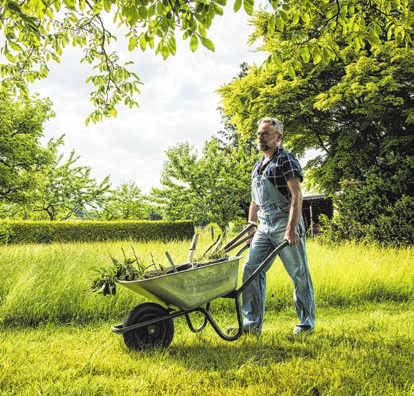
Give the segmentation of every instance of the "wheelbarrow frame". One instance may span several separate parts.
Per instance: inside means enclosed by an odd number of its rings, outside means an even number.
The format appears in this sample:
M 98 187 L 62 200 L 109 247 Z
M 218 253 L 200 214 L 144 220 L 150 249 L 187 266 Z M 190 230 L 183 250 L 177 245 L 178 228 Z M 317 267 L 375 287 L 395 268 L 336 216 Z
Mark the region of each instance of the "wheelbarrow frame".
M 210 310 L 211 301 L 205 302 L 205 308 L 202 306 L 192 309 L 175 311 L 173 308 L 165 311 L 172 311 L 163 316 L 141 322 L 133 325 L 125 326 L 123 324 L 112 326 L 111 329 L 115 334 L 123 335 L 133 330 L 154 325 L 160 322 L 173 319 L 184 315 L 188 326 L 191 331 L 195 333 L 201 332 L 209 322 L 217 334 L 225 341 L 234 341 L 240 338 L 243 333 L 243 322 L 240 299 L 242 293 L 252 282 L 275 258 L 282 249 L 289 245 L 289 241 L 285 241 L 273 250 L 269 255 L 240 287 L 225 295 L 217 298 L 225 298 L 234 299 L 238 325 L 238 329 L 236 333 L 232 335 L 228 335 L 223 332 L 211 315 Z M 200 312 L 204 317 L 202 325 L 196 328 L 193 324 L 189 315 L 194 312 Z M 237 252 L 236 256 L 238 256 L 250 246 L 246 244 Z M 231 250 L 232 248 L 227 249 Z

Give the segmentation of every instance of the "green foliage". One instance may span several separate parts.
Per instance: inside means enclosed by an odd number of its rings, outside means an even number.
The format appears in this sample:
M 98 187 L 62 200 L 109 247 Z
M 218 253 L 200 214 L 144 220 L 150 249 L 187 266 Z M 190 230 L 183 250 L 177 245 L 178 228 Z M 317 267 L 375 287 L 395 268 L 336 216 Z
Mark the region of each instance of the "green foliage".
M 104 210 L 98 217 L 108 220 L 141 220 L 147 217 L 149 209 L 141 190 L 134 182 L 119 185 L 116 190 L 110 192 L 103 206 Z
M 337 31 L 331 38 L 335 44 L 335 56 L 331 57 L 328 50 L 324 61 L 323 54 L 319 52 L 320 59 L 315 63 L 317 52 L 312 46 L 328 44 L 321 39 L 320 31 L 316 31 L 298 14 L 295 21 L 316 36 L 313 40 L 295 44 L 302 51 L 303 63 L 296 64 L 295 51 L 292 43 L 297 39 L 283 37 L 296 26 L 284 27 L 283 34 L 275 28 L 272 34 L 268 31 L 269 23 L 273 17 L 269 13 L 261 12 L 256 15 L 254 22 L 256 29 L 253 39 L 263 38 L 262 51 L 270 54 L 265 68 L 250 68 L 248 74 L 220 89 L 224 111 L 246 140 L 255 133 L 257 119 L 266 116 L 275 116 L 284 122 L 284 147 L 301 157 L 309 149 L 316 149 L 320 155 L 307 163 L 309 181 L 306 187 L 332 195 L 341 190 L 344 182 L 356 180 L 360 189 L 353 194 L 352 202 L 342 204 L 360 208 L 343 225 L 344 235 L 352 239 L 361 239 L 360 233 L 370 235 L 377 241 L 397 242 L 396 226 L 390 224 L 408 224 L 408 228 L 403 227 L 404 233 L 411 232 L 403 207 L 410 206 L 407 198 L 412 190 L 412 160 L 414 152 L 412 80 L 414 73 L 414 56 L 390 35 L 382 34 L 380 42 L 374 42 L 370 39 L 358 48 L 348 39 L 361 31 L 349 31 L 342 37 Z M 357 0 L 353 4 L 357 8 L 364 24 L 370 22 L 372 28 L 389 26 L 391 16 L 381 12 L 374 17 L 362 10 L 373 5 Z M 328 2 L 321 10 L 337 6 L 339 11 L 349 2 Z M 411 243 L 411 235 L 397 237 L 403 243 Z M 404 12 L 397 12 L 393 15 L 403 24 Z M 313 11 L 311 18 L 326 17 Z M 339 202 L 348 196 L 344 194 L 336 198 Z M 371 212 L 376 214 L 365 220 L 366 214 Z M 360 227 L 353 235 L 350 227 Z M 302 10 L 303 17 L 307 20 L 309 16 Z M 294 70 L 289 72 L 287 65 L 292 66 Z M 368 194 L 368 199 L 357 194 Z M 373 226 L 374 219 L 381 222 Z M 339 20 L 332 13 L 331 18 Z M 309 2 L 299 2 L 300 6 Z M 309 62 L 312 54 L 314 62 Z M 288 18 L 283 22 L 294 21 Z
M 87 206 L 93 208 L 103 203 L 105 198 L 105 193 L 110 189 L 109 175 L 98 185 L 95 179 L 90 177 L 91 168 L 84 166 L 74 166 L 79 157 L 75 157 L 75 153 L 73 150 L 66 161 L 62 163 L 63 155 L 55 156 L 54 160 L 40 173 L 37 176 L 38 185 L 31 195 L 28 210 L 35 212 L 45 211 L 51 221 L 58 220 L 68 220 L 75 212 L 83 209 Z
M 277 81 L 278 68 L 261 73 L 254 69 L 245 77 L 235 80 L 219 90 L 222 97 L 224 111 L 236 125 L 238 130 L 247 138 L 255 134 L 257 118 L 272 115 L 283 120 L 285 128 L 283 145 L 299 156 L 309 149 L 316 149 L 321 154 L 307 165 L 312 170 L 306 174 L 313 181 L 309 183 L 309 188 L 315 187 L 326 192 L 333 193 L 339 189 L 341 180 L 365 179 L 371 168 L 380 165 L 386 156 L 412 155 L 413 140 L 412 125 L 413 100 L 410 91 L 414 67 L 413 57 L 404 50 L 396 48 L 389 44 L 377 47 L 375 51 L 343 52 L 347 60 L 332 62 L 328 65 L 308 66 L 292 81 Z
M 101 221 L 72 221 L 62 222 L 40 221 L 0 221 L 0 230 L 7 230 L 7 242 L 10 244 L 27 244 L 61 242 L 59 243 L 82 242 L 109 241 L 125 240 L 142 241 L 152 241 L 187 240 L 191 239 L 194 234 L 194 224 L 190 221 L 169 222 L 163 221 L 113 221 L 109 222 Z
M 385 245 L 402 246 L 412 245 L 414 241 L 414 199 L 411 194 L 413 183 L 412 169 L 413 167 L 412 158 L 402 159 L 393 166 L 389 161 L 382 165 L 387 169 L 379 169 L 368 176 L 367 180 L 343 184 L 342 193 L 333 199 L 337 209 L 337 214 L 330 220 L 326 217 L 322 218 L 322 231 L 321 242 L 335 243 L 347 240 L 354 240 L 359 242 L 380 243 Z
M 132 281 L 133 280 L 142 279 L 141 273 L 137 269 L 133 267 L 133 263 L 137 261 L 136 259 L 127 259 L 126 257 L 123 263 L 115 258 L 111 257 L 112 261 L 112 266 L 109 266 L 95 269 L 99 274 L 98 278 L 94 279 L 89 287 L 90 292 L 95 292 L 104 296 L 109 295 L 116 295 L 116 280 Z
M 28 95 L 27 84 L 48 76 L 50 61 L 59 62 L 65 48 L 69 46 L 81 47 L 83 54 L 81 61 L 90 64 L 96 73 L 86 80 L 93 85 L 91 99 L 96 109 L 87 119 L 87 123 L 100 121 L 103 117 L 116 117 L 116 106 L 123 103 L 130 107 L 137 106 L 134 96 L 139 93 L 140 78 L 128 69 L 128 62 L 121 65 L 118 54 L 110 52 L 109 44 L 117 38 L 107 28 L 106 17 L 113 17 L 113 22 L 124 29 L 129 51 L 152 49 L 165 59 L 177 51 L 177 32 L 182 33 L 183 40 L 188 40 L 191 50 L 195 51 L 201 43 L 205 48 L 214 51 L 214 44 L 207 36 L 207 31 L 211 26 L 216 15 L 222 15 L 226 0 L 199 0 L 195 2 L 174 0 L 135 0 L 131 2 L 104 0 L 94 0 L 90 2 L 67 0 L 32 1 L 20 3 L 10 0 L 1 0 L 0 26 L 6 39 L 0 47 L 1 54 L 7 59 L 7 63 L 0 65 L 2 90 Z M 273 52 L 266 63 L 281 65 L 280 77 L 294 77 L 305 63 L 326 64 L 341 57 L 338 47 L 339 41 L 343 41 L 347 47 L 357 51 L 367 44 L 376 46 L 385 38 L 398 44 L 405 44 L 408 50 L 411 44 L 412 18 L 407 0 L 349 0 L 333 2 L 322 0 L 269 0 L 267 6 L 271 9 L 265 25 L 266 39 L 276 38 L 283 44 L 280 52 Z M 249 16 L 254 14 L 254 0 L 235 0 L 233 7 L 235 13 L 242 8 Z
M 213 222 L 217 224 L 223 233 L 229 222 L 244 214 L 244 207 L 250 200 L 250 181 L 251 169 L 256 158 L 255 152 L 244 145 L 237 147 L 227 146 L 214 137 L 213 139 L 205 144 L 201 158 L 196 151 L 186 143 L 171 148 L 166 152 L 168 159 L 164 164 L 161 182 L 163 189 L 152 189 L 153 198 L 163 207 L 166 217 L 172 220 L 189 218 L 198 221 Z
M 40 139 L 43 135 L 43 123 L 52 117 L 51 105 L 50 101 L 37 99 L 30 100 L 29 98 L 19 101 L 12 100 L 8 95 L 0 92 L 0 200 L 7 203 L 20 202 L 26 202 L 30 191 L 37 186 L 37 173 L 53 160 L 53 153 L 56 143 L 50 143 L 48 148 L 44 148 L 40 143 Z

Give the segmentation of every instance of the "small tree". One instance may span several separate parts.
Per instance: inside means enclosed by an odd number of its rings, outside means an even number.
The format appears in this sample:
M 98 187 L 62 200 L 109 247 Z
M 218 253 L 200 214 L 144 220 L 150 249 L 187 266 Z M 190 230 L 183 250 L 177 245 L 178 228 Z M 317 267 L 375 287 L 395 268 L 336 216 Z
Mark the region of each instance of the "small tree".
M 36 185 L 36 174 L 45 166 L 53 161 L 54 148 L 59 142 L 52 143 L 46 148 L 40 144 L 40 139 L 43 135 L 43 123 L 53 116 L 50 101 L 37 99 L 20 101 L 14 101 L 7 95 L 0 93 L 0 200 L 9 203 L 21 203 L 26 201 L 29 193 Z
M 106 202 L 103 206 L 104 209 L 100 217 L 101 217 L 107 220 L 140 220 L 147 217 L 147 206 L 144 201 L 145 198 L 140 188 L 132 180 L 131 182 L 122 184 L 115 190 L 111 191 L 107 198 Z
M 162 205 L 166 217 L 173 220 L 184 219 L 192 219 L 199 222 L 216 223 L 224 235 L 227 224 L 245 214 L 244 208 L 250 201 L 250 177 L 251 169 L 256 158 L 255 151 L 251 152 L 243 145 L 236 149 L 230 146 L 225 146 L 218 139 L 214 138 L 204 146 L 202 155 L 199 159 L 197 151 L 186 143 L 170 148 L 167 152 L 168 160 L 165 162 L 161 181 L 162 189 L 152 189 L 152 195 L 154 200 Z
M 109 175 L 99 184 L 90 176 L 91 168 L 84 166 L 73 166 L 80 157 L 75 157 L 75 152 L 72 150 L 67 161 L 61 164 L 63 155 L 56 157 L 54 162 L 47 167 L 46 171 L 38 176 L 38 187 L 31 196 L 31 202 L 30 207 L 33 212 L 45 211 L 51 221 L 58 220 L 67 220 L 77 211 L 84 209 L 88 206 L 94 208 L 102 205 L 105 200 L 105 194 L 110 188 Z

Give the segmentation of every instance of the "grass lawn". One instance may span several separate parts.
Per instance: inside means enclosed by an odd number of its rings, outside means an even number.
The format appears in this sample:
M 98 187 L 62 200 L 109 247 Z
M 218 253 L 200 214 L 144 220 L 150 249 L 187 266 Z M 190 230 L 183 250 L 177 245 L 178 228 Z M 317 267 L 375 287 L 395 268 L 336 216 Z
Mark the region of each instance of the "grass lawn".
M 110 326 L 122 322 L 127 311 L 145 299 L 121 287 L 115 297 L 86 294 L 82 292 L 91 280 L 91 266 L 108 265 L 108 254 L 117 252 L 123 244 L 112 244 L 29 246 L 0 247 L 0 395 L 226 395 L 312 395 L 366 396 L 413 395 L 412 345 L 412 293 L 413 265 L 410 250 L 395 250 L 349 245 L 330 249 L 312 242 L 308 246 L 309 259 L 317 296 L 317 322 L 314 334 L 294 337 L 292 331 L 297 320 L 294 313 L 291 284 L 280 263 L 276 262 L 269 272 L 267 309 L 263 334 L 259 337 L 245 336 L 234 342 L 227 342 L 218 337 L 210 325 L 201 333 L 195 334 L 190 331 L 183 317 L 175 319 L 175 336 L 169 348 L 134 353 L 126 348 L 122 337 L 111 332 Z M 223 330 L 236 323 L 234 305 L 228 300 L 217 299 L 212 305 L 213 316 Z M 139 246 L 140 251 L 151 249 L 156 260 L 167 250 L 173 253 L 178 263 L 189 251 L 172 245 Z M 194 316 L 195 325 L 200 320 Z

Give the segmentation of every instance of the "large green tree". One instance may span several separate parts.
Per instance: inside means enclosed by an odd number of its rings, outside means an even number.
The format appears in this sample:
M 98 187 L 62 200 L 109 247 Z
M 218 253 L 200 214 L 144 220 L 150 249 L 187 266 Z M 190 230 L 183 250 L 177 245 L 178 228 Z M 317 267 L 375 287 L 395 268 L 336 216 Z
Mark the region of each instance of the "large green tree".
M 334 240 L 351 237 L 360 240 L 366 238 L 396 244 L 398 240 L 403 243 L 412 243 L 413 184 L 414 132 L 413 80 L 414 72 L 414 57 L 398 41 L 392 40 L 385 34 L 381 34 L 379 43 L 367 43 L 357 51 L 349 46 L 346 40 L 338 41 L 338 59 L 307 63 L 294 71 L 284 68 L 289 59 L 284 51 L 286 43 L 278 34 L 271 34 L 268 29 L 270 17 L 266 12 L 258 13 L 255 20 L 256 29 L 254 39 L 263 38 L 262 50 L 273 55 L 277 53 L 280 59 L 261 68 L 252 68 L 247 76 L 232 82 L 220 89 L 224 112 L 244 135 L 249 136 L 255 131 L 257 119 L 264 116 L 275 116 L 282 119 L 285 125 L 284 146 L 301 156 L 310 148 L 317 149 L 320 154 L 306 165 L 309 170 L 307 175 L 318 189 L 333 195 L 341 190 L 342 194 L 336 198 L 339 214 L 331 224 L 326 223 L 325 228 Z M 377 21 L 384 28 L 387 23 L 387 16 L 383 15 Z
M 167 218 L 174 220 L 187 219 L 216 223 L 224 234 L 227 225 L 238 218 L 245 216 L 245 207 L 250 201 L 250 174 L 252 165 L 256 158 L 255 152 L 250 150 L 243 144 L 237 149 L 229 145 L 225 145 L 216 138 L 212 138 L 210 142 L 206 142 L 201 157 L 197 151 L 186 142 L 170 148 L 166 153 L 168 157 L 164 164 L 161 181 L 162 188 L 155 188 L 151 191 L 155 201 L 162 205 Z
M 95 72 L 88 80 L 94 87 L 91 97 L 96 109 L 89 118 L 95 122 L 105 116 L 116 116 L 116 105 L 123 103 L 130 106 L 138 105 L 133 96 L 139 92 L 140 78 L 128 69 L 128 65 L 120 63 L 118 55 L 110 50 L 109 44 L 116 39 L 111 31 L 111 19 L 123 28 L 131 51 L 151 48 L 165 58 L 176 53 L 176 33 L 180 33 L 183 39 L 189 41 L 190 48 L 195 51 L 200 43 L 210 50 L 214 50 L 214 45 L 206 35 L 216 15 L 222 15 L 226 0 L 24 0 L 0 0 L 0 25 L 4 38 L 0 45 L 0 52 L 8 61 L 0 66 L 2 90 L 27 94 L 27 83 L 47 77 L 51 61 L 59 62 L 65 48 L 70 45 L 82 48 L 84 54 L 81 61 L 91 64 Z M 266 26 L 268 34 L 276 37 L 283 45 L 269 56 L 268 63 L 274 63 L 280 66 L 280 79 L 287 75 L 292 76 L 301 69 L 302 63 L 327 63 L 340 58 L 339 41 L 357 51 L 368 43 L 374 46 L 380 44 L 383 35 L 407 46 L 411 46 L 412 20 L 408 0 L 268 0 L 267 7 L 271 10 Z M 251 16 L 254 11 L 254 0 L 234 0 L 233 9 L 237 12 L 242 8 Z
M 52 161 L 54 153 L 54 143 L 44 148 L 40 141 L 43 136 L 43 123 L 53 116 L 51 109 L 51 103 L 47 100 L 36 99 L 32 100 L 28 99 L 20 101 L 13 100 L 7 95 L 0 93 L 0 200 L 7 203 L 24 202 L 30 192 L 36 185 L 36 174 Z
M 390 42 L 372 49 L 344 52 L 345 59 L 324 65 L 309 65 L 293 78 L 278 81 L 279 68 L 275 66 L 265 72 L 253 68 L 250 74 L 242 79 L 233 81 L 219 90 L 223 101 L 223 109 L 245 137 L 255 134 L 257 118 L 272 115 L 283 120 L 285 127 L 283 144 L 297 155 L 302 155 L 309 149 L 316 149 L 320 154 L 307 164 L 310 171 L 307 175 L 321 191 L 333 193 L 339 189 L 342 180 L 365 180 L 372 169 L 385 169 L 391 166 L 387 158 L 393 156 L 404 159 L 413 155 L 414 136 L 413 131 L 414 114 L 412 85 L 414 72 L 414 57 L 403 49 L 397 48 Z M 409 180 L 405 180 L 407 191 L 411 188 Z M 398 161 L 393 163 L 393 169 L 398 168 Z

